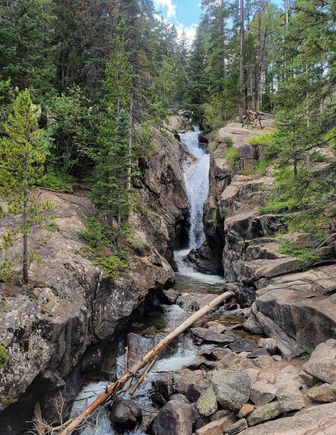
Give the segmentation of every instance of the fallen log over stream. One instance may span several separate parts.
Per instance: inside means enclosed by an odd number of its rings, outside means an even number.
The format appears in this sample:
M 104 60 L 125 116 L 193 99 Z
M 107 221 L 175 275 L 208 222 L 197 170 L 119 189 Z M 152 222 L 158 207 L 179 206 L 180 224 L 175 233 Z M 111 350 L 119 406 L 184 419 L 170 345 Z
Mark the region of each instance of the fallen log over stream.
M 144 356 L 142 360 L 137 363 L 131 368 L 126 371 L 126 373 L 115 382 L 106 387 L 105 391 L 98 395 L 94 402 L 87 407 L 80 415 L 69 421 L 64 423 L 58 433 L 61 435 L 69 435 L 74 431 L 79 428 L 94 411 L 104 404 L 118 391 L 132 378 L 137 376 L 139 371 L 153 361 L 161 351 L 167 347 L 172 341 L 210 311 L 233 295 L 233 293 L 229 291 L 220 295 L 193 314 L 184 322 L 169 334 L 161 341 L 157 344 Z

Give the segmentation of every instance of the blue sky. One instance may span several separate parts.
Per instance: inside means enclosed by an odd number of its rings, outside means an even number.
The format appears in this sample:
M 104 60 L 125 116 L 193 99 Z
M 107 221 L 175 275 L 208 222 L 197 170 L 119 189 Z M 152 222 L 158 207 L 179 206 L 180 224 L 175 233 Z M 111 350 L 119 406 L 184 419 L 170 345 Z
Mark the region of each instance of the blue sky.
M 154 4 L 157 10 L 163 18 L 169 21 L 177 26 L 180 31 L 184 29 L 186 33 L 189 40 L 193 39 L 196 27 L 199 21 L 200 16 L 202 12 L 200 6 L 201 0 L 154 0 Z M 273 0 L 273 3 L 280 5 L 283 3 L 283 0 Z

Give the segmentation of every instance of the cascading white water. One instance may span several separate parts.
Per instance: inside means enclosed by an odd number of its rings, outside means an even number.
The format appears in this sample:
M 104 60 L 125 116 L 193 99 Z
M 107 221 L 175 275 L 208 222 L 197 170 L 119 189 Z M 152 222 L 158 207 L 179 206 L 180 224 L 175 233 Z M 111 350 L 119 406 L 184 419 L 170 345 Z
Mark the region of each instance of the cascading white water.
M 205 239 L 203 220 L 203 207 L 209 193 L 209 173 L 210 155 L 200 148 L 198 139 L 199 129 L 181 134 L 181 140 L 197 160 L 186 170 L 184 175 L 189 202 L 190 216 L 190 223 L 188 248 L 175 252 L 175 259 L 178 269 L 179 280 L 184 279 L 188 281 L 191 288 L 202 287 L 204 283 L 214 290 L 223 283 L 223 278 L 215 275 L 207 275 L 196 271 L 185 263 L 183 259 L 192 249 L 200 247 Z M 147 376 L 134 398 L 143 410 L 150 409 L 152 405 L 150 399 L 151 381 L 162 372 L 171 372 L 178 371 L 192 363 L 196 357 L 198 351 L 190 338 L 181 336 L 179 340 L 177 349 L 172 356 L 160 359 L 155 365 Z M 100 382 L 87 384 L 79 394 L 73 406 L 71 416 L 74 417 L 84 410 L 95 398 L 99 393 L 105 390 L 107 382 Z M 82 431 L 81 435 L 113 435 L 120 433 L 112 427 L 108 417 L 107 409 L 103 406 L 94 416 L 95 424 L 86 426 Z M 177 305 L 166 306 L 162 315 L 165 326 L 165 332 L 169 332 L 182 322 L 188 314 Z M 146 435 L 145 430 L 141 427 L 126 433 L 129 435 Z M 122 366 L 124 355 L 119 355 L 118 360 Z M 119 367 L 116 373 L 119 377 L 123 373 Z M 124 398 L 130 398 L 125 390 Z
M 209 177 L 210 155 L 200 148 L 198 139 L 199 129 L 196 127 L 194 131 L 190 131 L 181 135 L 181 139 L 191 153 L 197 158 L 197 162 L 191 165 L 186 171 L 184 175 L 189 202 L 190 221 L 189 240 L 189 249 L 199 248 L 205 239 L 203 220 L 203 206 L 208 196 L 209 188 Z
M 192 267 L 187 265 L 184 259 L 192 249 L 199 248 L 205 240 L 205 235 L 203 221 L 203 210 L 204 204 L 207 199 L 209 191 L 209 181 L 210 155 L 199 147 L 199 142 L 198 138 L 200 130 L 194 127 L 194 130 L 181 134 L 181 140 L 187 147 L 189 152 L 194 155 L 197 160 L 185 171 L 184 175 L 189 204 L 190 225 L 189 232 L 189 243 L 186 249 L 175 251 L 174 256 L 178 271 L 180 275 L 189 277 L 202 282 L 213 284 L 223 282 L 223 278 L 215 275 L 208 275 L 195 271 Z

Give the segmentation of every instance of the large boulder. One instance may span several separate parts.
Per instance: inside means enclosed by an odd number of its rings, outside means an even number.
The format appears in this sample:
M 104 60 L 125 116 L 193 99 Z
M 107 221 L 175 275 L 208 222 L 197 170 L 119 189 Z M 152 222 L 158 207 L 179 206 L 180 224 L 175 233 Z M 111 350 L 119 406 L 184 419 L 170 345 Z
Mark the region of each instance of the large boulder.
M 187 370 L 183 372 L 174 376 L 174 392 L 184 394 L 190 402 L 196 402 L 202 394 L 206 391 L 209 386 L 209 382 L 205 378 L 204 373 L 200 370 L 191 371 Z
M 255 409 L 247 418 L 247 421 L 250 427 L 261 423 L 275 418 L 279 416 L 282 412 L 282 410 L 278 402 L 271 402 Z
M 336 340 L 330 339 L 323 343 L 319 344 L 315 349 L 312 354 L 309 360 L 305 363 L 304 367 L 304 371 L 311 375 L 320 380 L 331 384 L 332 383 L 336 382 Z
M 243 404 L 249 400 L 251 383 L 250 378 L 247 373 L 231 370 L 218 370 L 213 373 L 211 382 L 213 386 L 218 402 L 223 408 L 238 412 L 241 408 Z
M 241 435 L 309 435 L 307 434 L 316 435 L 322 434 L 325 435 L 334 435 L 336 432 L 336 403 L 321 405 L 300 411 L 293 416 L 286 417 L 259 425 L 254 428 L 249 428 L 241 433 Z
M 142 419 L 142 412 L 140 408 L 134 401 L 130 400 L 126 400 L 122 398 L 115 399 L 110 407 L 110 420 L 118 427 L 122 429 L 129 430 L 134 429 L 137 425 L 141 423 Z
M 196 431 L 196 435 L 221 435 L 226 432 L 227 429 L 230 428 L 235 421 L 236 420 L 233 416 L 229 415 L 215 420 L 209 423 Z
M 309 391 L 308 390 L 307 397 L 314 402 L 324 403 L 328 403 L 336 401 L 336 383 L 335 383 L 331 385 L 327 383 L 319 385 L 312 387 Z
M 127 335 L 127 339 L 128 355 L 127 364 L 129 368 L 133 366 L 136 363 L 140 361 L 143 357 L 154 345 L 154 343 L 152 339 L 144 337 L 138 334 L 134 333 L 130 333 Z
M 257 381 L 257 382 L 253 384 L 251 388 L 250 399 L 254 404 L 261 405 L 271 402 L 275 397 L 276 391 L 275 387 L 273 384 L 263 381 Z
M 295 411 L 300 410 L 305 407 L 305 400 L 303 395 L 300 390 L 300 384 L 294 381 L 293 382 L 280 385 L 277 390 L 276 395 L 279 404 L 281 408 L 284 412 Z
M 178 401 L 172 400 L 167 403 L 159 412 L 152 425 L 152 431 L 153 435 L 191 435 L 194 417 L 194 412 L 192 406 L 189 404 Z
M 218 407 L 217 400 L 215 393 L 212 387 L 210 387 L 198 398 L 197 403 L 197 409 L 201 416 L 209 416 L 213 414 L 217 411 Z
M 275 339 L 278 347 L 283 356 L 289 359 L 301 354 L 305 348 L 315 347 L 321 343 L 335 336 L 336 322 L 336 294 L 327 295 L 328 289 L 333 288 L 336 281 L 336 265 L 329 265 L 298 273 L 284 275 L 268 280 L 265 285 L 261 285 L 258 291 L 256 300 L 252 307 L 252 317 L 254 322 L 250 320 L 249 324 L 257 323 L 264 334 Z M 309 323 L 309 328 L 304 327 Z M 320 348 L 319 353 L 324 349 Z

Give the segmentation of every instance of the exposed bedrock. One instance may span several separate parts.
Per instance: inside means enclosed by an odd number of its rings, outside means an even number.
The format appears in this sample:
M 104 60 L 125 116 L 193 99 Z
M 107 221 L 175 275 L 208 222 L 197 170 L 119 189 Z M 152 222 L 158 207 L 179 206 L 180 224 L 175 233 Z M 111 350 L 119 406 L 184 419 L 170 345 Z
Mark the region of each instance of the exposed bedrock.
M 245 326 L 248 330 L 274 338 L 279 349 L 286 358 L 291 358 L 300 354 L 307 348 L 313 348 L 319 343 L 336 336 L 336 295 L 334 291 L 336 280 L 336 266 L 331 264 L 305 270 L 305 266 L 300 259 L 279 253 L 279 249 L 283 240 L 290 242 L 303 241 L 309 245 L 315 243 L 313 236 L 308 234 L 286 234 L 286 224 L 281 214 L 261 214 L 261 209 L 273 184 L 271 172 L 267 172 L 260 175 L 246 175 L 252 173 L 253 161 L 262 154 L 262 150 L 247 143 L 249 136 L 262 133 L 261 131 L 242 129 L 239 124 L 231 123 L 219 131 L 215 140 L 215 147 L 211 157 L 210 180 L 210 194 L 204 210 L 204 218 L 207 244 L 200 249 L 200 253 L 209 248 L 214 252 L 220 252 L 224 276 L 228 283 L 239 283 L 239 288 L 254 289 L 255 300 L 250 317 Z M 237 149 L 237 157 L 235 162 L 228 164 L 226 153 L 231 146 Z M 326 259 L 335 259 L 335 246 L 327 246 L 324 253 Z M 267 121 L 266 129 L 272 126 L 271 121 Z M 277 236 L 281 230 L 281 238 Z
M 61 390 L 66 401 L 72 399 L 83 381 L 82 372 L 100 366 L 99 354 L 87 355 L 95 344 L 113 340 L 117 331 L 125 324 L 134 311 L 144 300 L 151 290 L 168 287 L 174 282 L 174 272 L 169 262 L 176 235 L 183 227 L 188 208 L 182 169 L 185 152 L 183 146 L 171 136 L 168 140 L 157 132 L 153 136 L 153 148 L 149 159 L 142 164 L 142 176 L 137 183 L 137 198 L 131 218 L 132 230 L 129 267 L 114 280 L 102 279 L 102 272 L 87 256 L 84 243 L 77 234 L 85 228 L 85 221 L 95 210 L 86 193 L 82 191 L 72 195 L 43 191 L 39 194 L 55 206 L 54 231 L 45 229 L 36 231 L 30 238 L 30 248 L 35 249 L 42 259 L 41 265 L 33 263 L 30 268 L 31 285 L 25 290 L 14 283 L 1 285 L 0 324 L 0 341 L 8 356 L 8 361 L 0 371 L 0 433 L 17 434 L 24 422 L 31 420 L 35 402 L 40 399 L 43 413 L 51 418 L 55 415 L 56 399 Z M 25 408 L 26 418 L 16 419 L 19 408 Z M 10 223 L 4 220 L 0 222 L 0 236 Z M 81 368 L 81 361 L 86 351 L 88 368 Z M 20 243 L 12 249 L 19 251 Z

